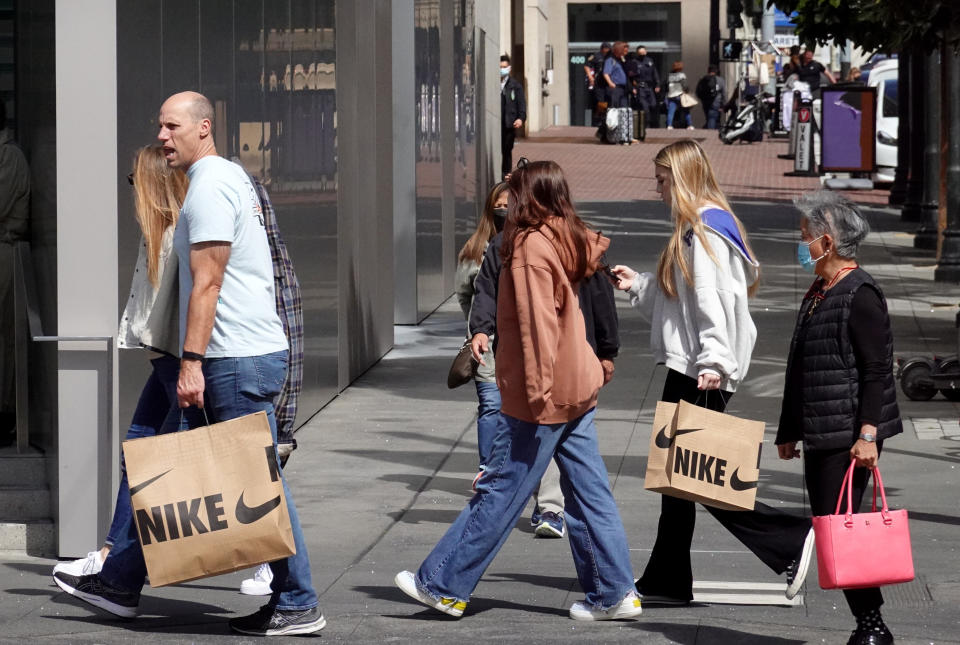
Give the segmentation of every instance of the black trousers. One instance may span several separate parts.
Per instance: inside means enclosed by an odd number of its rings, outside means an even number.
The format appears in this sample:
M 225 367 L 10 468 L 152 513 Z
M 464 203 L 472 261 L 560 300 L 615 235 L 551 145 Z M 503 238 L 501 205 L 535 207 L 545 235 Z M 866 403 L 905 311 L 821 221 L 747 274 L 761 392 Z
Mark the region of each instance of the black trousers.
M 812 515 L 825 515 L 834 513 L 845 473 L 850 463 L 849 449 L 844 448 L 839 450 L 817 451 L 806 451 L 804 457 L 804 468 Z M 884 602 L 879 588 L 866 588 L 863 589 L 844 590 L 844 595 L 851 610 L 855 616 L 880 607 Z M 863 496 L 869 481 L 870 471 L 865 468 L 856 468 L 854 472 L 852 500 L 854 509 L 859 510 Z M 883 447 L 878 444 L 878 451 Z
M 693 579 L 690 553 L 697 509 L 694 502 L 663 495 L 657 537 L 647 566 L 637 585 L 641 593 L 666 596 L 683 600 L 691 600 Z M 733 511 L 704 506 L 716 519 L 754 554 L 777 574 L 783 573 L 789 564 L 800 555 L 806 536 L 812 525 L 810 519 L 780 511 L 757 501 L 754 511 Z M 705 392 L 697 389 L 697 380 L 669 369 L 661 400 L 668 402 L 686 401 L 712 410 L 723 411 L 733 393 L 718 391 Z
M 503 126 L 501 139 L 502 153 L 502 164 L 501 168 L 503 176 L 509 173 L 513 170 L 512 163 L 512 151 L 513 150 L 516 134 L 515 128 Z

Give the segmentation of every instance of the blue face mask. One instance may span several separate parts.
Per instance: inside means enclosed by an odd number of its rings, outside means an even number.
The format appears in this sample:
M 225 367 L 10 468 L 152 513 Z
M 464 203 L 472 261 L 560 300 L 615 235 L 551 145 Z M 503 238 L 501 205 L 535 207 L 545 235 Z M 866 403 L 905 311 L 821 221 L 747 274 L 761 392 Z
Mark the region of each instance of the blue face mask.
M 822 238 L 824 236 L 821 236 L 809 242 L 799 242 L 797 249 L 797 258 L 802 268 L 809 273 L 813 273 L 815 269 L 816 263 L 826 255 L 826 253 L 815 259 L 812 258 L 809 247 L 812 243 Z

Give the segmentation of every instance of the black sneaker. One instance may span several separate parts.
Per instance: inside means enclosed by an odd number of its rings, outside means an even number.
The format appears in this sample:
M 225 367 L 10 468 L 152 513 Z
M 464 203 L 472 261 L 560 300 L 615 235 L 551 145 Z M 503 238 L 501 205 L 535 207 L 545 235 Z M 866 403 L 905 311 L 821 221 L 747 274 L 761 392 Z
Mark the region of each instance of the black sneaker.
M 325 627 L 326 621 L 318 606 L 305 610 L 281 610 L 265 605 L 254 614 L 229 620 L 229 625 L 232 630 L 246 635 L 265 636 L 307 634 L 317 632 Z
M 53 577 L 55 582 L 63 591 L 107 612 L 123 618 L 134 618 L 138 612 L 140 593 L 116 589 L 109 586 L 101 580 L 97 574 L 75 576 L 59 570 Z

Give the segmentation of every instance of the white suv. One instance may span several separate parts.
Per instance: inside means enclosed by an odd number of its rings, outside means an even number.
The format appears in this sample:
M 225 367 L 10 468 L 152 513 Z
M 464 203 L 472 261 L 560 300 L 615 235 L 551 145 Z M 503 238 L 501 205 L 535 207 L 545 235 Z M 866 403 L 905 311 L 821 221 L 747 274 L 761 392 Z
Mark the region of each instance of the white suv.
M 879 62 L 869 71 L 868 86 L 877 88 L 876 137 L 876 162 L 877 170 L 873 176 L 874 183 L 893 183 L 897 163 L 898 129 L 898 59 L 886 59 Z

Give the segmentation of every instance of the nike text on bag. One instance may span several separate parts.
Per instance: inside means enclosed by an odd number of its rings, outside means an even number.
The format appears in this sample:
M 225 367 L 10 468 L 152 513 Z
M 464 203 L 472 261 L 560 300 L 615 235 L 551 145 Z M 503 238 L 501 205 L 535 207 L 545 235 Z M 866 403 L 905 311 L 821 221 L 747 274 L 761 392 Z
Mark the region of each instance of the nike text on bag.
M 813 517 L 813 524 L 817 553 L 819 582 L 822 589 L 843 589 L 866 588 L 906 582 L 914 580 L 914 568 L 908 522 L 907 510 L 889 510 L 879 469 L 873 471 L 874 479 L 872 513 L 851 513 L 854 462 L 851 461 L 839 494 L 835 514 Z M 882 509 L 877 511 L 876 498 L 878 487 L 882 497 Z M 839 512 L 846 496 L 846 513 Z
M 275 450 L 266 413 L 259 412 L 220 423 L 187 431 L 125 441 L 123 445 L 134 517 L 152 586 L 157 587 L 230 572 L 286 557 L 296 552 Z
M 677 404 L 660 401 L 657 405 L 650 441 L 645 482 L 646 489 L 724 509 L 735 510 L 753 510 L 759 474 L 759 464 L 764 428 L 764 422 L 743 419 L 690 404 L 684 401 Z

